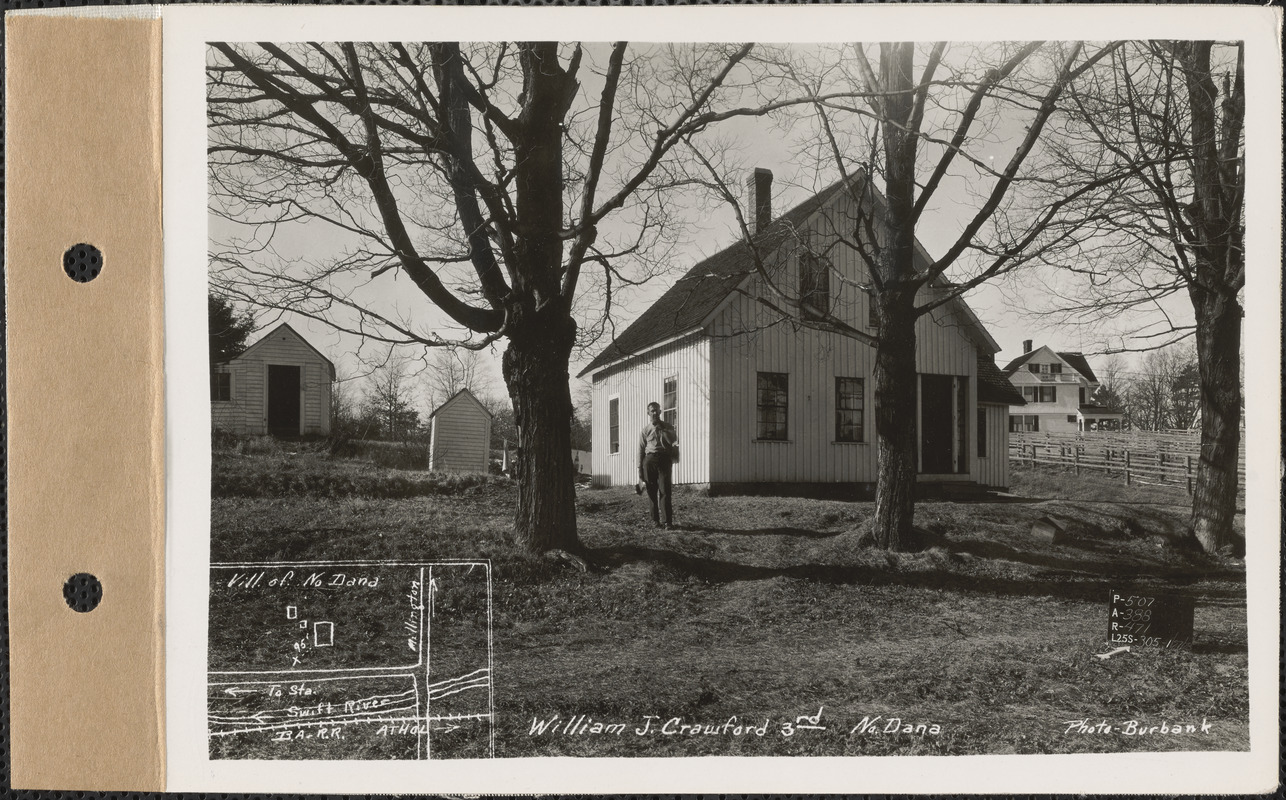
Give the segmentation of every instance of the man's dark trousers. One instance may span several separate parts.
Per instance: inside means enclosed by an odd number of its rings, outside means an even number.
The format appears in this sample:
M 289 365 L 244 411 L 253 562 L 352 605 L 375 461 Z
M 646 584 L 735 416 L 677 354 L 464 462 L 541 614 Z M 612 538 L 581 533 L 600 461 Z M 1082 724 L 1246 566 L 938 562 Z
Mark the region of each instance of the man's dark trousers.
M 668 455 L 661 453 L 648 453 L 644 459 L 644 477 L 648 494 L 651 504 L 653 521 L 658 523 L 663 522 L 668 525 L 672 523 L 672 461 Z M 664 516 L 662 521 L 659 506 L 663 506 Z

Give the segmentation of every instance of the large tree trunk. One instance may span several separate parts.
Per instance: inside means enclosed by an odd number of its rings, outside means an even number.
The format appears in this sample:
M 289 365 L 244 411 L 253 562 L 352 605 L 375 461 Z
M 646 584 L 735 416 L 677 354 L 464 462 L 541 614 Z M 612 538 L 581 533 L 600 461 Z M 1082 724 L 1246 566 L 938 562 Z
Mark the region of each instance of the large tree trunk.
M 1201 436 L 1201 452 L 1194 490 L 1191 531 L 1206 553 L 1215 553 L 1228 550 L 1234 543 L 1233 523 L 1237 500 L 1242 392 L 1239 363 L 1242 313 L 1239 302 L 1223 294 L 1195 289 L 1191 291 L 1196 316 L 1196 342 L 1200 380 Z
M 875 370 L 878 453 L 876 500 L 874 524 L 877 544 L 887 550 L 906 551 L 914 548 L 912 531 L 917 469 L 916 436 L 917 396 L 915 314 L 916 273 L 913 260 L 915 242 L 914 197 L 918 138 L 910 129 L 915 81 L 913 73 L 914 51 L 913 43 L 883 43 L 880 50 L 881 79 L 888 96 L 882 99 L 885 164 L 885 194 L 887 237 L 876 268 L 881 288 L 875 299 L 878 308 L 879 328 Z
M 515 467 L 520 491 L 513 529 L 519 542 L 533 554 L 559 549 L 574 553 L 580 550 L 576 522 L 574 472 L 571 449 L 572 404 L 569 387 L 569 358 L 577 328 L 568 312 L 545 309 L 513 325 L 502 361 L 503 375 L 512 401 L 519 438 Z
M 1233 518 L 1236 507 L 1242 393 L 1239 368 L 1242 309 L 1236 297 L 1245 282 L 1242 218 L 1243 186 L 1241 133 L 1244 120 L 1244 55 L 1239 47 L 1235 81 L 1225 76 L 1222 120 L 1217 110 L 1219 95 L 1211 67 L 1211 41 L 1179 43 L 1174 48 L 1188 88 L 1191 120 L 1193 200 L 1185 209 L 1190 228 L 1183 233 L 1196 255 L 1188 288 L 1194 309 L 1201 394 L 1202 446 L 1194 495 L 1191 532 L 1207 553 L 1221 552 L 1233 544 Z
M 576 525 L 574 469 L 571 450 L 572 401 L 570 396 L 568 366 L 578 327 L 570 313 L 571 298 L 559 293 L 564 240 L 558 234 L 563 225 L 563 120 L 578 87 L 573 77 L 559 62 L 556 43 L 536 42 L 521 46 L 525 101 L 518 122 L 523 134 L 514 141 L 514 173 L 515 205 L 518 221 L 512 264 L 516 296 L 523 298 L 509 306 L 508 345 L 501 364 L 512 402 L 518 431 L 517 471 L 519 495 L 514 527 L 517 539 L 529 552 L 542 553 L 557 549 L 574 553 L 580 549 Z
M 893 291 L 886 291 L 881 297 L 879 342 L 876 349 L 875 380 L 875 409 L 878 456 L 874 533 L 878 547 L 895 551 L 906 551 L 913 548 L 913 523 L 917 469 L 916 438 L 917 382 L 915 364 L 916 341 L 915 322 L 911 307 L 913 297 L 898 297 Z

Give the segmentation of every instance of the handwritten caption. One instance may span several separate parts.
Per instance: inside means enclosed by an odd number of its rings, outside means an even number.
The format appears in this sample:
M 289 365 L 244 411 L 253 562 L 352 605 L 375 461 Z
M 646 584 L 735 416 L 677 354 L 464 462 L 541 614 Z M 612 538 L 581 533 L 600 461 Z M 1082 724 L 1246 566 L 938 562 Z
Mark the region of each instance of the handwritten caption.
M 775 720 L 770 717 L 750 719 L 735 715 L 715 722 L 694 720 L 679 716 L 646 715 L 637 720 L 626 722 L 600 720 L 587 715 L 532 717 L 528 735 L 533 737 L 574 736 L 655 736 L 678 737 L 719 736 L 735 738 L 778 736 L 784 738 L 814 734 L 833 730 L 855 735 L 889 735 L 893 734 L 938 735 L 942 732 L 941 724 L 918 721 L 907 721 L 897 716 L 865 715 L 853 726 L 826 721 L 823 706 L 816 713 Z
M 1195 734 L 1211 734 L 1213 725 L 1203 718 L 1201 722 L 1177 722 L 1162 720 L 1158 723 L 1151 723 L 1133 719 L 1110 724 L 1106 719 L 1095 723 L 1088 719 L 1070 720 L 1065 722 L 1064 734 L 1071 735 L 1169 736 Z

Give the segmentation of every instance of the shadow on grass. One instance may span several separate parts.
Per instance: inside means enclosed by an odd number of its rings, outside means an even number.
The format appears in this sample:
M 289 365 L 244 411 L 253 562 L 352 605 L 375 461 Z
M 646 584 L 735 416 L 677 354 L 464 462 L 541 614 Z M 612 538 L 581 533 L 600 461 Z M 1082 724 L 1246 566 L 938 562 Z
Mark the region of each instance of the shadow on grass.
M 1015 596 L 1045 596 L 1082 601 L 1103 601 L 1109 591 L 1135 587 L 1165 590 L 1175 594 L 1186 594 L 1185 589 L 1197 580 L 1221 577 L 1241 582 L 1244 576 L 1233 570 L 1157 570 L 1099 574 L 1067 571 L 1026 577 L 1003 577 L 952 570 L 943 565 L 904 571 L 888 565 L 859 564 L 841 565 L 817 564 L 794 564 L 778 566 L 752 565 L 688 554 L 672 550 L 634 545 L 619 545 L 586 550 L 588 562 L 599 568 L 610 570 L 634 563 L 652 563 L 709 583 L 724 583 L 785 577 L 830 584 L 896 585 L 955 591 L 966 591 Z M 1193 595 L 1205 598 L 1225 597 L 1234 601 L 1244 596 L 1240 590 L 1206 586 Z
M 821 531 L 792 527 L 781 527 L 750 529 L 716 528 L 707 526 L 687 526 L 675 524 L 674 528 L 679 531 L 738 536 L 783 536 L 816 539 L 830 538 L 845 532 L 841 530 L 829 531 Z

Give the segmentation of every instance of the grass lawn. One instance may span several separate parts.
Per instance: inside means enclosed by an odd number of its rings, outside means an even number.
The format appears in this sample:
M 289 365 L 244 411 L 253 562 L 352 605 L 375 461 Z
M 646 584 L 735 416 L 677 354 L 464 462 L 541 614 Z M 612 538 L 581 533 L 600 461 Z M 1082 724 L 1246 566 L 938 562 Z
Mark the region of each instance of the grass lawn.
M 493 566 L 496 755 L 843 755 L 1101 752 L 1131 750 L 1241 750 L 1249 747 L 1244 564 L 1236 559 L 1211 559 L 1176 546 L 1189 514 L 1183 492 L 1126 488 L 1091 477 L 1018 471 L 1006 502 L 922 502 L 916 515 L 929 547 L 914 554 L 890 554 L 863 545 L 871 503 L 760 497 L 707 497 L 693 491 L 676 494 L 677 530 L 655 531 L 648 520 L 647 501 L 626 488 L 578 491 L 579 530 L 593 568 L 588 574 L 530 559 L 513 547 L 509 531 L 516 490 L 504 481 L 434 485 L 418 496 L 375 498 L 334 486 L 377 485 L 377 467 L 345 479 L 310 482 L 307 475 L 358 468 L 300 455 L 290 497 L 229 496 L 213 500 L 212 561 L 260 561 L 488 558 Z M 1196 598 L 1195 642 L 1190 649 L 1134 649 L 1105 660 L 1109 590 L 1159 590 Z M 1072 539 L 1053 545 L 1030 535 L 1032 523 L 1048 514 L 1072 522 Z M 234 474 L 264 468 L 252 455 L 216 462 L 216 486 L 248 485 Z M 1077 732 L 1077 720 L 1112 725 L 1112 733 Z

